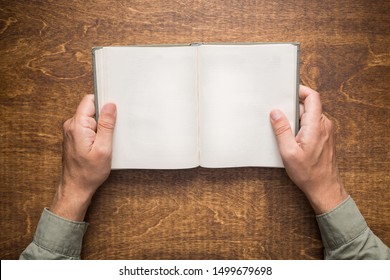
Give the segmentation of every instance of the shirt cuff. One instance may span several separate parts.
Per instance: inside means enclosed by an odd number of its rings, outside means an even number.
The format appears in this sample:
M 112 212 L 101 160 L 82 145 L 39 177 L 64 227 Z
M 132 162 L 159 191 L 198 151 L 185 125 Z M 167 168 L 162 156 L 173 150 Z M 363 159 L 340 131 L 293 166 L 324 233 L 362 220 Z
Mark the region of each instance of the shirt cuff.
M 87 229 L 89 223 L 72 221 L 56 215 L 45 208 L 41 216 L 33 241 L 36 245 L 54 253 L 76 258 L 79 258 L 81 252 L 83 236 Z
M 325 248 L 332 250 L 336 249 L 345 244 L 349 243 L 363 233 L 368 227 L 363 216 L 358 209 L 353 199 L 349 195 L 348 198 L 345 200 L 335 208 L 329 212 L 316 216 L 323 242 Z

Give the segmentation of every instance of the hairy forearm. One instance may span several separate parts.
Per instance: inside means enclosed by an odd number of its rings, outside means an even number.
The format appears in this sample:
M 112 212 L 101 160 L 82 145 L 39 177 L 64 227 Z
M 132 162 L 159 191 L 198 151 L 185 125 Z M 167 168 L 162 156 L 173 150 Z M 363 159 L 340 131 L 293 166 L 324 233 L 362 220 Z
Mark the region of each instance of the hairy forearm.
M 93 194 L 85 194 L 77 192 L 78 193 L 72 192 L 67 192 L 67 187 L 62 185 L 61 184 L 58 188 L 53 200 L 50 210 L 53 213 L 61 217 L 74 221 L 79 221 L 79 222 L 83 221 L 89 205 Z M 75 189 L 80 189 L 79 187 Z

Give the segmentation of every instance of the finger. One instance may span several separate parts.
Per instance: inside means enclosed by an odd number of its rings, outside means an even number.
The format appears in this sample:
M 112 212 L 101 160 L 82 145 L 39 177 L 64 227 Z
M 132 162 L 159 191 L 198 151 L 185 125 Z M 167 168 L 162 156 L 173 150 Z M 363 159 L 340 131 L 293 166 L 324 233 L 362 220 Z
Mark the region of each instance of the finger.
M 95 118 L 91 117 L 88 117 L 87 120 L 87 124 L 88 126 L 86 127 L 96 132 L 97 126 L 97 124 Z
M 76 112 L 76 115 L 80 115 L 84 116 L 93 117 L 95 114 L 94 94 L 87 94 L 82 100 L 79 105 Z
M 304 105 L 304 111 L 305 119 L 310 122 L 314 121 L 318 121 L 321 117 L 322 113 L 322 107 L 320 99 L 320 96 L 318 92 L 311 89 L 311 88 L 304 86 L 300 86 L 299 96 L 300 100 Z
M 299 108 L 300 118 L 301 120 L 303 113 L 304 115 L 305 109 L 305 108 L 303 104 L 304 103 L 299 103 Z
M 277 109 L 276 110 L 272 110 L 270 114 L 272 127 L 277 140 L 278 145 L 282 158 L 290 151 L 295 149 L 299 146 L 297 144 L 289 122 L 287 118 L 283 112 Z
M 112 138 L 116 121 L 117 110 L 116 109 L 116 105 L 112 103 L 106 103 L 102 108 L 100 112 L 97 127 L 97 134 L 95 139 L 94 146 L 101 148 L 111 148 L 112 144 Z
M 310 96 L 308 95 L 313 94 L 318 93 L 318 92 L 314 90 L 309 87 L 302 85 L 300 85 L 299 90 L 299 97 L 301 102 L 303 102 L 307 96 Z

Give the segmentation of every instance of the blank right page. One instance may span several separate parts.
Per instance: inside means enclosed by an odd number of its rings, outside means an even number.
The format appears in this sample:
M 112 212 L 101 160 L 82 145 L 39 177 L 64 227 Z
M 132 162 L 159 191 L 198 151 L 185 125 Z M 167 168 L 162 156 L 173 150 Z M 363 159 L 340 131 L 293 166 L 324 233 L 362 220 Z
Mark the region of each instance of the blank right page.
M 283 167 L 276 141 L 271 126 L 269 114 L 272 109 L 277 108 L 282 110 L 287 116 L 293 131 L 295 130 L 297 95 L 297 72 L 298 46 L 293 44 L 259 44 L 255 45 L 203 45 L 198 49 L 199 69 L 199 121 L 200 157 L 201 167 L 233 167 L 246 166 Z

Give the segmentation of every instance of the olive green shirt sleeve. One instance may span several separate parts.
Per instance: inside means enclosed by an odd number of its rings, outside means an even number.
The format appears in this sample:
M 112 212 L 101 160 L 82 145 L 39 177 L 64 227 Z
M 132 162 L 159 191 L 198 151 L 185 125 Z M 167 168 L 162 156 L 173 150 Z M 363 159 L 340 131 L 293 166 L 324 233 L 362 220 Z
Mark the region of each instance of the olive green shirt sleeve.
M 325 259 L 390 259 L 390 249 L 371 231 L 362 215 L 353 200 L 350 196 L 334 209 L 329 212 L 316 216 L 325 249 L 324 251 Z
M 316 216 L 325 249 L 325 259 L 390 259 L 390 249 L 370 230 L 352 198 L 348 197 L 347 199 L 330 212 Z M 68 220 L 55 215 L 45 208 L 40 219 L 33 241 L 21 254 L 20 259 L 80 259 L 83 236 L 86 231 L 88 224 L 84 222 L 77 222 Z
M 45 208 L 42 214 L 35 233 L 33 241 L 22 253 L 20 257 L 21 260 L 34 259 L 62 259 L 67 260 L 76 259 L 80 259 L 83 237 L 89 224 L 82 222 L 76 222 L 65 219 L 54 214 Z

